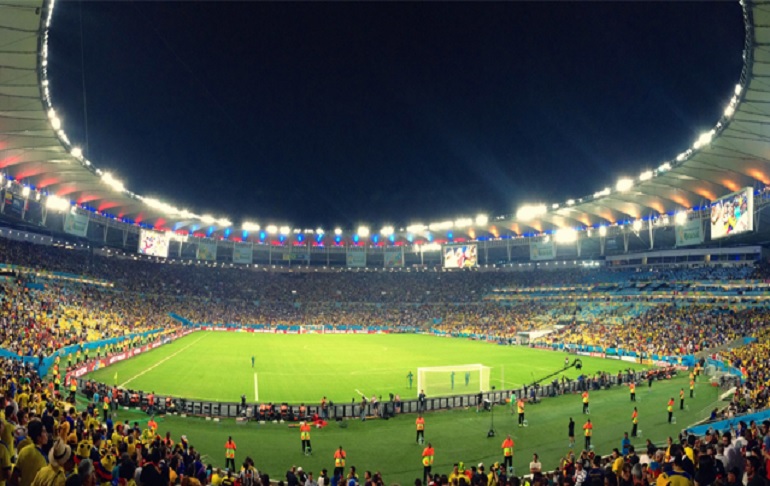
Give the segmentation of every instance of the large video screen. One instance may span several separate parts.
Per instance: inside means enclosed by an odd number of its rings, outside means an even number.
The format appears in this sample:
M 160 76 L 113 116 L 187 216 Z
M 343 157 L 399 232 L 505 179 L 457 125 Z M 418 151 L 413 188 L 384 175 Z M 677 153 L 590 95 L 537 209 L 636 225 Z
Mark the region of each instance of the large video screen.
M 711 239 L 717 239 L 750 231 L 753 231 L 753 189 L 748 187 L 724 197 L 713 203 L 711 207 Z
M 477 253 L 477 245 L 464 245 L 460 246 L 444 246 L 444 268 L 469 268 L 477 266 L 478 262 Z
M 138 253 L 147 255 L 168 258 L 170 237 L 167 233 L 141 229 L 140 233 Z

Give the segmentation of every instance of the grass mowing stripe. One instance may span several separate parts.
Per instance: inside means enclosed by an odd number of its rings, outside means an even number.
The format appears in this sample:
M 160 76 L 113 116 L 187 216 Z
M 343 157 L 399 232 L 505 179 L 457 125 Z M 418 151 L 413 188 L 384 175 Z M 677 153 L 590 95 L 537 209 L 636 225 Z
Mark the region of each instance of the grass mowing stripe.
M 206 337 L 206 335 L 202 336 L 194 342 L 188 345 L 172 354 L 161 360 L 137 374 L 123 383 L 118 386 L 125 387 L 127 384 L 159 366 L 170 359 L 179 354 L 200 341 Z

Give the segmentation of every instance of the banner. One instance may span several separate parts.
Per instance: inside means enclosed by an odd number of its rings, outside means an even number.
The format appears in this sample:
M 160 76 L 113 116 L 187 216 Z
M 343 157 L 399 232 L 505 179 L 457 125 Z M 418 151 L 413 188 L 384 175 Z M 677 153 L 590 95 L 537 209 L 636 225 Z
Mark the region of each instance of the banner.
M 253 249 L 252 245 L 248 244 L 234 244 L 233 249 L 233 262 L 240 264 L 251 264 L 253 259 Z
M 384 267 L 389 268 L 404 267 L 404 259 L 403 248 L 386 248 L 384 251 Z
M 197 248 L 196 257 L 199 260 L 212 261 L 216 261 L 217 255 L 217 245 L 216 241 L 211 242 L 207 241 L 200 241 Z
M 348 248 L 346 252 L 346 265 L 349 267 L 355 267 L 359 268 L 366 267 L 366 254 L 365 249 Z
M 753 190 L 750 186 L 739 191 L 728 195 L 713 203 L 711 207 L 711 225 L 710 227 L 712 240 L 746 232 L 753 231 Z
M 284 252 L 282 256 L 283 261 L 299 261 L 304 262 L 308 261 L 309 255 L 305 252 L 298 252 L 289 250 Z
M 5 195 L 4 214 L 18 218 L 21 218 L 24 208 L 25 204 L 25 200 L 22 196 L 13 194 L 10 190 L 6 190 Z
M 145 229 L 141 229 L 140 232 L 138 253 L 146 255 L 168 258 L 170 236 L 167 233 L 149 230 Z
M 27 200 L 27 206 L 24 217 L 26 221 L 38 225 L 42 224 L 42 206 L 40 202 L 31 200 Z
M 536 261 L 539 260 L 553 260 L 556 256 L 556 244 L 551 240 L 547 242 L 543 241 L 530 241 L 530 260 Z
M 446 246 L 443 248 L 444 262 L 444 268 L 469 268 L 476 267 L 478 263 L 477 245 L 461 245 L 459 246 Z
M 677 225 L 675 229 L 676 243 L 677 247 L 682 246 L 697 245 L 703 243 L 704 239 L 703 227 L 700 219 L 695 219 L 693 220 L 688 220 L 684 225 Z
M 63 231 L 76 236 L 85 237 L 87 233 L 89 218 L 88 214 L 78 214 L 74 208 L 67 212 L 65 217 Z

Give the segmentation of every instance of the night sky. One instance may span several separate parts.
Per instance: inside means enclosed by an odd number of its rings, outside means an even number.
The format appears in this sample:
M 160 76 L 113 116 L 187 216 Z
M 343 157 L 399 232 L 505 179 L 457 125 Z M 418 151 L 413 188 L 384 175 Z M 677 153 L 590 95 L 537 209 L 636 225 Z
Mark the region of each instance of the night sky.
M 673 158 L 719 120 L 741 72 L 744 29 L 739 2 L 599 3 L 288 3 L 72 2 L 56 2 L 50 42 L 49 73 L 53 102 L 72 141 L 86 147 L 82 81 L 85 74 L 88 129 L 87 157 L 99 168 L 110 171 L 138 194 L 157 197 L 185 209 L 231 219 L 314 227 L 423 223 L 462 216 L 511 214 L 520 203 L 557 202 L 584 196 Z

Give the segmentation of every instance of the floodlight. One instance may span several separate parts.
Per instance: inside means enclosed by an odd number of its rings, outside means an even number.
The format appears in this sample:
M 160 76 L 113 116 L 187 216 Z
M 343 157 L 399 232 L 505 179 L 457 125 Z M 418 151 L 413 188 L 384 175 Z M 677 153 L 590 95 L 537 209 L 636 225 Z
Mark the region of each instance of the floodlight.
M 684 211 L 680 211 L 676 213 L 675 218 L 675 223 L 678 225 L 682 225 L 686 223 L 688 218 L 686 212 Z
M 126 189 L 122 182 L 114 178 L 109 172 L 104 172 L 101 177 L 103 182 L 112 187 L 114 191 L 120 192 L 124 192 Z
M 316 229 L 315 232 L 318 235 L 322 235 L 324 234 L 324 230 L 320 227 Z
M 567 206 L 573 206 L 575 204 L 575 200 L 574 199 L 570 199 L 566 201 Z
M 216 220 L 213 216 L 209 215 L 202 215 L 200 218 L 201 221 L 206 224 L 213 224 L 217 221 Z
M 54 129 L 55 130 L 59 130 L 61 127 L 61 120 L 57 117 L 53 117 L 55 118 L 51 118 L 51 124 Z
M 599 191 L 593 194 L 593 197 L 596 198 L 607 196 L 611 193 L 611 191 L 609 187 L 605 187 L 602 191 Z
M 81 158 L 83 154 L 82 153 L 82 149 L 79 147 L 73 147 L 70 152 L 72 156 L 77 158 Z
M 624 192 L 629 190 L 633 187 L 634 183 L 633 179 L 627 178 L 623 178 L 618 180 L 616 184 L 616 190 L 619 192 Z
M 666 162 L 659 166 L 657 170 L 659 172 L 665 172 L 671 170 L 671 166 L 670 163 Z
M 49 195 L 46 200 L 46 208 L 61 211 L 66 211 L 71 205 L 69 201 L 61 197 L 54 195 Z
M 539 205 L 527 205 L 523 206 L 517 210 L 516 214 L 516 218 L 523 221 L 528 221 L 546 213 L 547 209 L 545 205 L 541 204 Z
M 22 189 L 22 196 L 27 197 L 28 197 L 30 193 L 30 189 L 28 186 L 24 186 Z
M 428 227 L 420 223 L 416 223 L 418 224 L 413 224 L 407 227 L 407 231 L 411 233 L 418 233 L 426 230 L 427 228 Z
M 642 229 L 642 221 L 637 219 L 632 224 L 633 229 L 638 232 L 639 231 Z
M 230 227 L 232 226 L 232 222 L 225 218 L 222 218 L 218 220 L 217 223 L 220 227 Z
M 646 181 L 652 179 L 653 175 L 653 173 L 651 170 L 647 170 L 647 171 L 642 172 L 639 177 L 640 181 Z
M 451 221 L 445 221 L 443 222 L 433 223 L 429 225 L 429 229 L 432 231 L 440 231 L 450 229 L 453 227 L 454 223 Z
M 242 224 L 242 230 L 249 232 L 255 231 L 259 231 L 261 229 L 259 224 L 250 222 L 245 222 L 243 223 Z
M 340 236 L 342 233 L 342 232 L 341 228 L 335 228 L 334 233 L 336 236 Z
M 738 96 L 739 96 L 742 91 L 742 87 L 740 84 L 736 84 L 734 91 L 735 95 Z
M 488 222 L 488 216 L 484 214 L 480 214 L 478 215 L 477 215 L 475 220 L 475 224 L 481 226 L 486 225 Z
M 266 228 L 267 232 L 270 234 L 274 234 L 278 232 L 278 229 L 276 225 L 268 225 Z
M 727 106 L 724 111 L 724 116 L 727 118 L 731 118 L 734 113 L 735 109 L 733 105 L 731 104 Z
M 279 233 L 282 235 L 288 235 L 290 232 L 291 234 L 291 228 L 288 226 L 281 226 L 279 229 Z
M 605 237 L 607 234 L 607 227 L 605 226 L 600 226 L 599 229 L 599 234 L 601 237 Z
M 394 228 L 391 226 L 386 226 L 382 228 L 381 233 L 382 235 L 386 237 L 392 235 L 394 232 Z
M 470 226 L 473 224 L 473 220 L 470 218 L 460 218 L 454 221 L 454 227 L 458 228 L 462 228 Z
M 554 236 L 554 240 L 558 243 L 571 243 L 576 241 L 578 237 L 577 231 L 573 228 L 561 228 L 556 231 Z
M 368 227 L 364 226 L 359 226 L 357 233 L 359 237 L 364 238 L 368 237 L 370 233 L 370 229 Z

